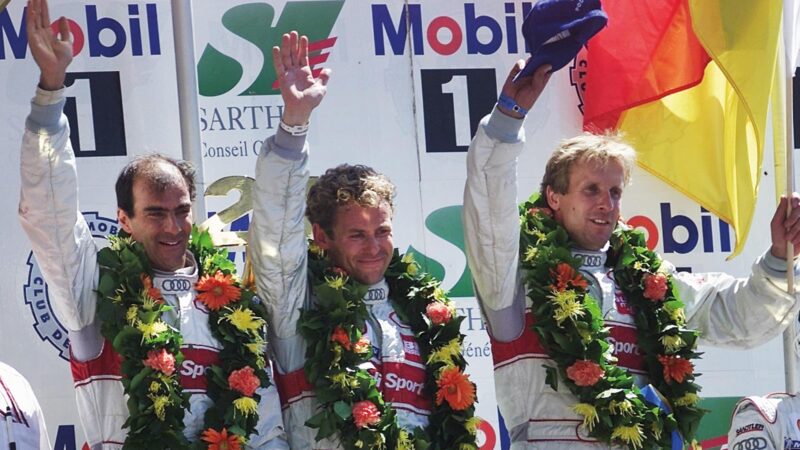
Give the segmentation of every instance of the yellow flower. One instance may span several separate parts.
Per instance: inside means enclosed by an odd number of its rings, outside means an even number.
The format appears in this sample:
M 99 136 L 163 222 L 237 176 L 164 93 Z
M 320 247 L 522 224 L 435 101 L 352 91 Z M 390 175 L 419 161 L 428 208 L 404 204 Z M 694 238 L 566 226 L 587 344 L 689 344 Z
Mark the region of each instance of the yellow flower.
M 350 376 L 349 376 L 344 372 L 339 372 L 329 377 L 329 378 L 333 384 L 338 386 L 343 389 L 351 385 L 352 380 Z
M 142 302 L 142 306 L 145 310 L 150 311 L 154 310 L 156 308 L 157 304 L 156 300 L 149 295 L 146 290 L 140 291 L 139 297 Z
M 675 322 L 679 325 L 685 324 L 686 319 L 684 309 L 680 307 L 675 307 L 671 308 L 667 307 L 668 314 L 670 315 L 671 320 Z
M 156 415 L 159 420 L 164 421 L 166 416 L 165 407 L 171 403 L 168 396 L 160 395 L 147 395 L 153 402 L 154 410 Z
M 643 270 L 643 265 L 641 261 L 636 261 L 633 266 L 634 269 L 639 271 Z
M 634 450 L 643 447 L 643 437 L 640 423 L 628 426 L 620 426 L 614 429 L 611 436 L 611 439 L 618 439 L 622 441 L 627 445 L 632 446 Z
M 416 262 L 414 256 L 413 252 L 407 252 L 402 256 L 401 261 L 402 262 L 408 264 Z
M 267 364 L 266 360 L 263 356 L 259 355 L 256 359 L 256 364 L 259 369 L 263 369 L 266 368 Z
M 584 306 L 578 301 L 577 293 L 573 290 L 565 290 L 563 291 L 554 291 L 552 295 L 549 297 L 556 306 L 554 312 L 554 316 L 559 326 L 566 320 L 569 319 L 574 321 L 576 319 L 584 313 Z
M 334 357 L 332 362 L 332 366 L 338 367 L 340 361 L 342 356 L 342 349 L 341 345 L 334 345 L 332 349 L 334 353 Z
M 252 353 L 257 356 L 261 356 L 265 352 L 266 344 L 263 339 L 258 338 L 253 342 L 245 344 L 245 347 Z
M 695 450 L 703 450 L 703 448 L 697 440 L 693 439 L 692 442 L 690 449 L 691 448 Z
M 539 230 L 534 230 L 532 234 L 537 238 L 537 244 L 546 239 L 546 234 L 545 234 Z
M 663 428 L 662 422 L 659 421 L 655 421 L 651 423 L 651 429 L 656 440 L 660 440 L 662 434 Z
M 233 401 L 234 406 L 236 411 L 245 416 L 249 416 L 257 413 L 258 405 L 254 399 L 250 397 L 241 397 Z
M 699 396 L 695 393 L 690 392 L 674 400 L 674 404 L 677 406 L 693 406 L 697 404 L 700 400 Z
M 431 352 L 426 363 L 431 364 L 438 362 L 442 362 L 446 364 L 452 364 L 453 358 L 459 355 L 461 351 L 461 345 L 458 338 L 454 338 L 445 345 Z
M 160 388 L 161 384 L 156 381 L 152 381 L 149 388 L 149 392 L 154 394 L 157 393 Z
M 334 277 L 325 277 L 326 284 L 332 289 L 341 290 L 345 286 L 346 282 L 346 277 L 340 276 L 336 276 Z
M 359 439 L 354 444 L 355 447 L 358 448 L 363 448 L 364 445 L 363 441 Z
M 592 341 L 592 336 L 591 332 L 587 329 L 583 328 L 578 328 L 578 332 L 581 337 L 583 343 L 587 344 Z
M 245 332 L 259 330 L 264 324 L 264 320 L 254 315 L 252 310 L 246 307 L 241 307 L 234 309 L 220 320 L 227 320 L 239 330 Z
M 138 307 L 135 305 L 131 305 L 126 312 L 126 320 L 130 325 L 134 325 L 134 324 L 138 318 Z
M 324 256 L 324 251 L 316 242 L 312 241 L 310 242 L 309 243 L 309 251 L 314 255 L 320 258 Z
M 415 263 L 413 262 L 407 265 L 406 273 L 410 276 L 416 276 L 419 272 L 419 266 Z
M 538 253 L 538 249 L 536 247 L 532 246 L 528 246 L 525 252 L 524 261 L 529 262 L 535 259 Z
M 409 434 L 405 429 L 400 429 L 396 448 L 399 450 L 414 450 L 413 442 L 410 438 Z
M 472 444 L 463 443 L 459 445 L 459 450 L 477 450 L 477 446 L 476 446 Z
M 596 409 L 593 405 L 585 403 L 578 403 L 572 408 L 575 413 L 579 415 L 583 416 L 583 425 L 587 430 L 591 432 L 593 428 L 599 421 L 598 413 Z
M 140 322 L 136 327 L 143 333 L 143 339 L 148 338 L 156 338 L 160 334 L 168 330 L 168 326 L 164 322 L 160 321 L 155 322 L 150 324 Z
M 476 416 L 474 416 L 466 420 L 465 427 L 469 434 L 476 435 L 479 426 L 482 421 L 482 419 Z
M 680 350 L 685 344 L 685 343 L 679 335 L 665 335 L 659 338 L 662 345 L 664 346 L 667 353 L 674 353 Z
M 434 289 L 433 295 L 434 299 L 440 302 L 444 302 L 448 301 L 446 296 L 447 294 L 445 290 L 440 287 L 438 287 Z
M 632 415 L 634 411 L 633 405 L 630 401 L 626 400 L 618 401 L 612 399 L 609 405 L 609 409 L 613 414 L 628 415 Z

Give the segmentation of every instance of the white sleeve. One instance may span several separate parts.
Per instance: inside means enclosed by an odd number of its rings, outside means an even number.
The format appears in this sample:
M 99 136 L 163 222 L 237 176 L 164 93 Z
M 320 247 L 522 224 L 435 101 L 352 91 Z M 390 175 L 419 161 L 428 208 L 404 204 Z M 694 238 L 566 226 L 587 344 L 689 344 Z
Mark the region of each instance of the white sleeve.
M 786 292 L 785 273 L 780 271 L 782 262 L 773 257 L 768 252 L 753 264 L 751 276 L 745 279 L 738 279 L 723 273 L 676 273 L 674 278 L 681 297 L 685 304 L 689 325 L 701 331 L 701 338 L 711 344 L 749 348 L 762 344 L 778 335 L 791 323 L 797 320 L 800 303 Z
M 259 295 L 265 302 L 269 315 L 269 340 L 275 355 L 274 362 L 278 373 L 285 374 L 303 367 L 305 346 L 296 329 L 301 307 L 305 304 L 308 294 L 307 269 L 307 248 L 304 218 L 306 202 L 306 187 L 309 175 L 307 165 L 307 147 L 302 139 L 299 143 L 286 133 L 279 129 L 278 134 L 266 140 L 257 161 L 253 211 L 253 217 L 249 231 L 249 251 L 252 257 Z M 282 145 L 281 139 L 286 139 L 286 143 Z
M 779 435 L 779 424 L 771 423 L 756 404 L 758 402 L 773 409 L 773 414 L 776 414 L 774 410 L 777 406 L 777 399 L 772 399 L 752 397 L 744 399 L 735 407 L 728 435 L 728 450 L 748 450 L 752 449 L 767 450 L 778 450 L 783 449 L 783 441 Z M 779 419 L 773 415 L 773 421 Z
M 99 276 L 96 259 L 97 248 L 87 224 L 78 208 L 78 183 L 75 159 L 69 140 L 69 128 L 62 110 L 65 101 L 63 97 L 54 103 L 44 105 L 33 102 L 31 113 L 27 119 L 20 159 L 21 190 L 18 214 L 22 226 L 29 238 L 35 255 L 48 285 L 49 296 L 60 321 L 69 330 L 78 331 L 92 323 L 95 317 L 96 295 L 94 291 Z M 40 99 L 41 91 L 34 100 Z
M 510 341 L 517 337 L 524 328 L 525 296 L 518 269 L 519 239 L 519 218 L 517 200 L 517 159 L 523 148 L 524 138 L 523 121 L 502 114 L 495 108 L 492 114 L 483 118 L 477 132 L 470 145 L 467 157 L 467 179 L 465 188 L 462 218 L 464 226 L 467 259 L 472 275 L 476 293 L 493 337 L 502 341 Z

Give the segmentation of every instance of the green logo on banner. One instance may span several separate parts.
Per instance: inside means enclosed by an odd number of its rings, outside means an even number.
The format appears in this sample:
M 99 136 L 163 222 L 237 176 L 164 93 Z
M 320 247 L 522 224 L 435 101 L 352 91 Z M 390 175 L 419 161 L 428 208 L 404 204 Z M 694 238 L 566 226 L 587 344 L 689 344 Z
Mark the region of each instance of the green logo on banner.
M 275 21 L 275 10 L 271 5 L 263 3 L 252 3 L 235 6 L 224 13 L 221 19 L 222 25 L 231 32 L 257 47 L 263 55 L 263 65 L 258 76 L 250 86 L 238 94 L 242 96 L 278 94 L 275 84 L 276 78 L 272 65 L 271 48 L 279 44 L 282 34 L 295 30 L 307 36 L 310 44 L 309 54 L 311 66 L 326 61 L 327 54 L 321 54 L 324 50 L 333 46 L 336 38 L 330 38 L 330 34 L 342 8 L 344 0 L 319 1 L 287 2 L 279 18 Z M 221 52 L 210 43 L 204 49 L 197 66 L 199 91 L 202 96 L 212 97 L 227 93 L 238 84 L 244 73 L 242 64 L 252 63 L 248 61 L 239 61 Z

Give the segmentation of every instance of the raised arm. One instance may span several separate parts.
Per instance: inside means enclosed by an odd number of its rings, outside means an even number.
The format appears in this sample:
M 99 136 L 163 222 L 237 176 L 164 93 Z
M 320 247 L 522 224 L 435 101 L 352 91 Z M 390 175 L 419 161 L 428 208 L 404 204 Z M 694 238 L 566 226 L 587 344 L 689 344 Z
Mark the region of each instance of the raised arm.
M 501 98 L 490 116 L 484 117 L 470 146 L 467 161 L 467 179 L 464 196 L 463 222 L 465 231 L 467 257 L 477 295 L 494 337 L 502 341 L 512 340 L 522 332 L 525 295 L 518 278 L 519 224 L 517 201 L 517 157 L 522 152 L 524 141 L 523 119 L 543 90 L 550 76 L 550 66 L 541 66 L 532 76 L 513 81 L 514 76 L 522 69 L 524 63 L 521 59 L 512 68 L 503 86 Z
M 306 185 L 308 180 L 308 148 L 305 141 L 308 124 L 312 112 L 320 103 L 325 95 L 329 72 L 325 69 L 315 79 L 309 66 L 307 52 L 308 40 L 293 32 L 283 36 L 281 46 L 273 48 L 273 61 L 285 107 L 281 125 L 275 135 L 266 140 L 257 161 L 253 217 L 250 227 L 249 243 L 260 296 L 265 299 L 270 315 L 270 339 L 276 355 L 276 365 L 279 373 L 287 373 L 301 368 L 305 349 L 296 332 L 299 309 L 307 299 L 306 255 L 307 249 L 304 222 Z
M 96 246 L 86 223 L 78 208 L 78 185 L 75 159 L 69 141 L 69 128 L 62 112 L 65 101 L 63 86 L 67 68 L 72 59 L 72 50 L 67 23 L 63 16 L 58 23 L 60 31 L 58 38 L 52 33 L 46 0 L 32 0 L 28 3 L 26 23 L 30 50 L 40 70 L 40 82 L 31 106 L 31 112 L 27 119 L 20 158 L 21 186 L 19 210 L 20 221 L 31 242 L 33 250 L 48 285 L 48 291 L 59 319 L 70 331 L 71 349 L 78 360 L 89 360 L 98 354 L 102 344 L 99 332 L 94 326 L 97 269 L 96 260 Z

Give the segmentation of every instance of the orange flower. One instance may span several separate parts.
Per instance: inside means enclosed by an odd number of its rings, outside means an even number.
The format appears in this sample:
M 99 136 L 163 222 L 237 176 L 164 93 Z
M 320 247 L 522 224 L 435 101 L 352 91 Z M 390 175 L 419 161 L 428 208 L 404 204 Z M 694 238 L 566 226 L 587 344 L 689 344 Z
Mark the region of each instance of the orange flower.
M 338 343 L 347 350 L 351 350 L 352 345 L 348 333 L 340 326 L 336 326 L 331 336 L 331 341 Z
M 217 271 L 214 276 L 204 275 L 201 280 L 196 283 L 196 288 L 198 292 L 197 299 L 201 301 L 205 306 L 211 310 L 218 310 L 232 302 L 238 300 L 241 295 L 241 289 L 233 284 L 232 274 L 225 275 L 221 271 Z
M 604 370 L 596 363 L 592 361 L 582 360 L 578 360 L 571 366 L 566 369 L 567 377 L 573 381 L 579 386 L 592 386 L 598 382 L 604 375 Z
M 170 377 L 175 372 L 175 357 L 165 349 L 162 348 L 158 350 L 150 350 L 147 354 L 147 358 L 142 361 L 144 365 L 153 369 L 161 372 Z
M 352 412 L 354 423 L 357 428 L 365 428 L 369 426 L 376 425 L 380 422 L 381 416 L 380 412 L 375 404 L 368 400 L 363 400 L 354 404 L 352 408 Z
M 208 450 L 240 450 L 240 442 L 238 436 L 232 433 L 229 435 L 226 428 L 223 428 L 221 432 L 219 432 L 211 428 L 209 428 L 202 433 L 202 441 L 209 443 Z
M 463 410 L 471 406 L 475 400 L 475 386 L 463 372 L 457 367 L 448 367 L 443 370 L 437 382 L 438 389 L 436 393 L 436 404 L 441 405 L 443 400 L 447 401 L 453 410 Z
M 249 366 L 245 366 L 244 368 L 232 371 L 228 378 L 228 383 L 232 390 L 235 390 L 248 397 L 252 396 L 253 394 L 260 385 L 260 379 L 254 374 L 254 370 Z
M 426 308 L 426 314 L 434 325 L 446 324 L 450 321 L 451 317 L 451 312 L 447 305 L 443 303 L 439 302 L 433 302 L 428 304 Z
M 540 213 L 545 215 L 549 217 L 553 217 L 553 213 L 551 209 L 546 207 L 541 208 L 537 207 L 531 207 L 533 208 L 529 208 L 528 213 L 529 215 L 533 216 Z
M 647 274 L 643 276 L 644 291 L 643 296 L 652 301 L 656 302 L 664 300 L 668 288 L 667 283 L 667 278 L 664 274 L 659 273 L 655 274 Z
M 669 383 L 673 380 L 679 383 L 682 383 L 686 377 L 692 375 L 693 371 L 693 365 L 689 360 L 673 355 L 658 355 L 657 357 L 663 368 L 663 375 L 666 382 Z
M 157 301 L 157 303 L 163 303 L 163 299 L 161 293 L 159 289 L 154 287 L 152 283 L 152 279 L 146 274 L 142 273 L 141 276 L 141 280 L 144 286 L 145 291 L 147 292 L 148 296 Z
M 555 291 L 562 292 L 571 287 L 576 287 L 584 289 L 588 288 L 588 284 L 584 277 L 576 272 L 568 263 L 562 262 L 557 265 L 556 270 L 550 269 L 550 275 L 556 278 L 556 284 L 551 286 Z
M 362 354 L 367 353 L 370 349 L 370 342 L 366 335 L 362 335 L 359 339 L 354 346 L 354 351 L 358 354 Z

